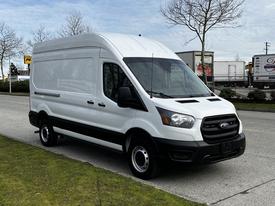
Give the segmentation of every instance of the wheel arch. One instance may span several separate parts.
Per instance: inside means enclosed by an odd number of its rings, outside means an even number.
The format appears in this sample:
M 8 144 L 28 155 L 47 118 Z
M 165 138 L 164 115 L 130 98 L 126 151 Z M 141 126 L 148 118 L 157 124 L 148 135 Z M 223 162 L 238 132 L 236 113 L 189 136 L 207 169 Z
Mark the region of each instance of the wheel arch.
M 124 143 L 123 147 L 123 151 L 127 153 L 130 145 L 131 141 L 137 138 L 138 138 L 150 141 L 156 148 L 156 146 L 155 142 L 151 134 L 150 133 L 143 129 L 138 127 L 136 127 L 128 130 L 125 135 L 126 135 L 125 145 Z
M 47 112 L 43 110 L 42 110 L 38 112 L 38 120 L 39 126 L 41 124 L 41 120 L 42 120 L 45 119 L 43 120 L 48 120 L 49 116 Z

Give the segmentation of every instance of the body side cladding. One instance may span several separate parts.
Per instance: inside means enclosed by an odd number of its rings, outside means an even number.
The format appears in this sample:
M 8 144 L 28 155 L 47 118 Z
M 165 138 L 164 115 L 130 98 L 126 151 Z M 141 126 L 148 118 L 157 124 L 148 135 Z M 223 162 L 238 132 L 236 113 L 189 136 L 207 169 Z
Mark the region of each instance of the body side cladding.
M 123 149 L 124 152 L 127 152 L 131 139 L 131 134 L 139 134 L 143 137 L 148 137 L 154 144 L 156 147 L 156 144 L 154 140 L 148 132 L 140 128 L 132 128 L 128 130 L 125 134 L 92 126 L 80 123 L 51 116 L 48 116 L 45 111 L 44 113 L 43 111 L 39 113 L 30 110 L 29 115 L 29 120 L 32 125 L 36 127 L 39 127 L 39 123 L 41 116 L 41 115 L 45 114 L 53 126 L 54 127 L 62 129 L 59 131 L 65 130 L 94 138 L 104 141 L 112 143 L 121 145 Z
M 51 122 L 52 126 L 65 130 L 66 130 L 83 135 L 88 136 L 105 141 L 121 145 L 125 145 L 126 135 L 122 133 L 116 132 L 109 130 L 104 129 L 76 122 L 59 118 L 51 116 L 47 116 L 48 120 Z M 32 125 L 36 127 L 39 127 L 40 115 L 41 114 L 33 111 L 29 111 L 29 120 Z
M 53 126 L 63 129 L 73 132 L 88 136 L 89 136 L 106 141 L 117 144 L 124 145 L 126 139 L 126 135 L 122 133 L 112 131 L 84 124 L 68 120 L 66 120 L 59 118 L 51 116 L 49 116 L 49 120 L 50 120 Z
M 39 114 L 37 112 L 31 111 L 30 111 L 28 115 L 29 116 L 29 120 L 31 124 L 32 125 L 36 127 L 39 127 Z

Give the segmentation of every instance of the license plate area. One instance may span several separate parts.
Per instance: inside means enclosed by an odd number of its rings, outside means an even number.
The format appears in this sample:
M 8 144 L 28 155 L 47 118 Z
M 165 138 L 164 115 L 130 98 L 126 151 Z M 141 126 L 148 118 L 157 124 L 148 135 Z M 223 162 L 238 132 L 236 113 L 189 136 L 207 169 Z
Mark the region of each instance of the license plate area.
M 233 147 L 231 142 L 224 142 L 226 143 L 222 143 L 221 146 L 221 153 L 223 154 L 227 154 L 232 152 Z

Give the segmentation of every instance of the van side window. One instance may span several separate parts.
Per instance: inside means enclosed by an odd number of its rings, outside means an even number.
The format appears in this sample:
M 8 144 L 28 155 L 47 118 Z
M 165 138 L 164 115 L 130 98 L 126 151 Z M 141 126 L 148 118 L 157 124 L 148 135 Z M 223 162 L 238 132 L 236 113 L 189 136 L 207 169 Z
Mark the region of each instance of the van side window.
M 120 87 L 126 86 L 130 86 L 132 85 L 130 81 L 122 70 L 117 64 L 111 63 L 104 63 L 103 68 L 103 88 L 105 96 L 106 96 L 117 103 L 118 95 L 118 91 Z

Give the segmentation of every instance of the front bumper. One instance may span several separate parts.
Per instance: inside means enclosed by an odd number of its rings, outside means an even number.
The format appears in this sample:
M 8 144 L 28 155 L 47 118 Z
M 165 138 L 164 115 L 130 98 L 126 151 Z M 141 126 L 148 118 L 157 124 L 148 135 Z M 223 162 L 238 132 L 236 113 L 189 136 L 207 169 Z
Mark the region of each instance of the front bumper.
M 232 140 L 224 142 L 212 144 L 209 144 L 203 141 L 181 141 L 164 139 L 158 138 L 154 138 L 158 151 L 160 157 L 168 158 L 173 161 L 179 162 L 190 163 L 213 163 L 233 158 L 237 157 L 243 154 L 246 146 L 245 135 L 242 133 Z

